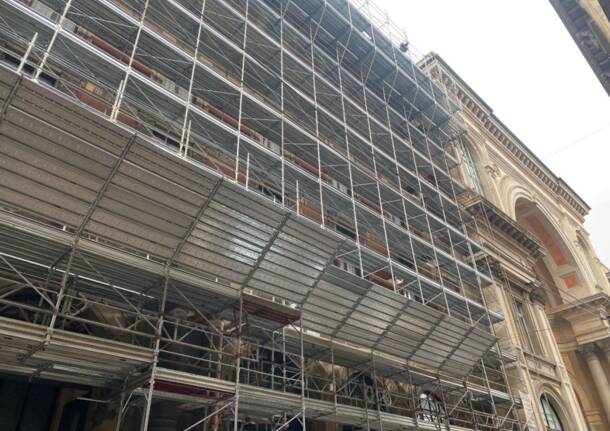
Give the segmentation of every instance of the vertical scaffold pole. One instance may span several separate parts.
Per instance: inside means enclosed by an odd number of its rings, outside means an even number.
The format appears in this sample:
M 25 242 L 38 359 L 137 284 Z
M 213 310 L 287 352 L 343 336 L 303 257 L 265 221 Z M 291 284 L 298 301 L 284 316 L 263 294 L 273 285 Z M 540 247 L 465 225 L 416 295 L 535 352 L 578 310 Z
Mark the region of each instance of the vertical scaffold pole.
M 281 140 L 280 145 L 281 167 L 281 192 L 282 206 L 286 207 L 285 167 L 285 156 L 284 152 L 285 144 L 285 124 L 284 101 L 284 12 L 281 5 L 280 8 L 280 18 L 279 16 L 280 24 L 280 110 L 281 108 L 280 126 Z
M 246 169 L 245 186 L 247 190 L 249 187 L 249 182 L 250 164 L 250 152 L 248 151 L 246 155 Z
M 182 132 L 180 144 L 180 151 L 182 154 L 182 148 L 186 146 L 184 153 L 185 158 L 188 151 L 188 143 L 190 132 L 190 120 L 189 123 L 189 134 L 186 133 L 186 129 L 192 98 L 193 84 L 199 56 L 199 52 L 203 22 L 206 4 L 206 0 L 203 0 L 199 20 L 196 45 L 192 60 L 193 64 L 190 75 L 189 85 L 184 117 L 182 128 Z
M 443 389 L 442 382 L 439 377 L 437 378 L 438 382 L 439 392 L 441 396 L 442 409 L 437 409 L 437 419 L 439 427 L 442 427 L 443 421 L 442 414 L 445 413 L 444 424 L 447 431 L 450 431 L 450 423 L 447 405 L 445 395 Z
M 330 349 L 331 353 L 332 378 L 333 384 L 333 402 L 335 410 L 337 409 L 337 382 L 336 371 L 334 353 L 334 345 L 331 343 Z
M 163 329 L 166 299 L 169 282 L 169 268 L 166 268 L 165 272 L 165 276 L 162 298 L 159 310 L 159 314 L 155 337 L 155 343 L 153 355 L 153 360 L 150 373 L 151 372 L 148 384 L 148 389 L 146 397 L 146 402 L 141 423 L 141 431 L 146 431 L 148 427 L 153 395 L 154 394 L 155 376 L 158 363 L 161 339 Z
M 350 191 L 355 231 L 359 264 L 359 268 L 361 276 L 364 277 L 365 274 L 363 266 L 360 237 L 357 214 L 353 177 L 349 138 L 347 125 L 344 88 L 343 85 L 341 55 L 340 57 L 338 46 L 336 51 L 337 61 L 338 81 L 340 96 L 341 94 L 342 118 L 341 116 L 344 128 L 346 149 L 347 157 L 349 180 L 349 187 Z
M 410 144 L 409 149 L 411 150 L 411 154 L 415 171 L 415 176 L 417 183 L 419 195 L 421 200 L 421 204 L 424 210 L 424 217 L 431 244 L 433 244 L 432 251 L 434 258 L 435 267 L 441 280 L 441 286 L 443 286 L 439 260 L 436 247 L 434 245 L 433 235 L 429 218 L 431 216 L 424 197 L 422 182 L 422 175 L 419 170 L 415 149 L 413 145 L 413 138 L 411 132 L 413 125 L 409 120 L 409 116 L 406 111 L 406 107 L 403 106 L 403 116 L 405 120 L 405 125 L 407 130 L 408 140 Z M 441 292 L 447 310 L 447 314 L 451 316 L 451 312 L 444 287 Z M 420 90 L 418 86 L 415 93 L 417 94 Z M 422 301 L 425 305 L 425 300 L 423 297 Z
M 318 108 L 316 78 L 314 41 L 312 32 L 310 28 L 309 40 L 310 44 L 311 65 L 312 73 L 314 111 L 315 121 L 315 133 L 317 157 L 318 181 L 320 201 L 320 207 L 321 223 L 323 226 L 326 224 L 325 219 L 323 186 L 321 154 L 319 132 L 319 119 Z
M 132 69 L 132 66 L 144 24 L 145 19 L 149 4 L 149 0 L 146 0 L 143 9 L 141 18 L 138 24 L 138 28 L 130 57 L 124 79 L 120 82 L 123 84 L 119 86 L 116 99 L 113 110 L 110 117 L 111 121 L 116 121 L 118 114 L 120 110 L 124 95 Z
M 374 173 L 375 177 L 376 189 L 378 197 L 378 202 L 381 214 L 380 214 L 384 236 L 385 246 L 387 254 L 387 261 L 390 271 L 393 287 L 395 292 L 397 291 L 396 280 L 393 265 L 391 258 L 392 253 L 391 252 L 390 245 L 386 223 L 386 220 L 380 182 L 381 182 L 377 166 L 375 148 L 373 141 L 373 135 L 371 127 L 370 116 L 368 108 L 368 98 L 365 84 L 363 83 L 362 87 L 365 113 L 366 115 L 368 136 L 371 146 L 371 155 Z
M 237 142 L 235 168 L 235 180 L 238 181 L 239 177 L 239 168 L 240 148 L 241 142 L 243 114 L 243 104 L 244 82 L 245 76 L 246 56 L 247 44 L 248 24 L 249 4 L 249 0 L 245 0 L 244 27 L 244 32 L 242 44 L 242 60 L 240 76 L 240 87 L 238 114 L 237 137 Z
M 302 419 L 302 431 L 306 431 L 306 419 L 305 386 L 306 382 L 305 375 L 305 369 L 304 346 L 304 330 L 303 326 L 302 309 L 301 311 L 299 321 L 300 347 L 301 384 L 301 401 L 302 407 L 301 411 Z
M 44 53 L 40 64 L 37 69 L 34 79 L 38 80 L 42 72 L 50 54 L 51 49 L 53 48 L 58 36 L 60 32 L 64 21 L 73 0 L 68 0 L 65 6 L 61 16 L 56 24 L 52 37 Z
M 237 344 L 238 344 L 236 354 L 236 375 L 234 403 L 234 418 L 233 431 L 239 431 L 238 426 L 239 413 L 240 395 L 241 352 L 242 348 L 242 341 L 243 319 L 243 288 L 240 294 L 239 303 L 238 330 L 237 335 L 238 333 Z
M 126 393 L 130 376 L 130 373 L 124 380 L 122 387 L 120 399 L 117 411 L 117 417 L 115 427 L 115 431 L 120 431 L 122 420 L 124 416 L 125 411 L 127 410 L 128 406 L 129 399 L 126 397 Z
M 19 65 L 17 70 L 17 74 L 21 73 L 34 46 L 38 37 L 39 32 L 36 32 L 33 37 L 29 44 L 23 57 Z
M 374 353 L 371 354 L 372 362 L 372 375 L 374 384 L 375 398 L 375 402 L 377 409 L 378 418 L 379 426 L 379 431 L 383 431 L 383 423 L 381 411 L 381 403 L 378 385 L 378 379 L 375 362 Z
M 68 254 L 68 258 L 66 266 L 64 273 L 62 277 L 60 288 L 53 311 L 52 315 L 43 344 L 45 346 L 49 344 L 54 330 L 55 325 L 60 309 L 63 299 L 65 294 L 66 286 L 70 277 L 70 272 L 74 258 L 77 249 L 78 241 L 79 237 L 76 237 L 70 250 Z
M 389 97 L 386 93 L 385 83 L 382 88 L 383 92 L 383 98 L 387 124 L 387 128 L 389 132 L 392 146 L 392 152 L 394 159 L 399 191 L 401 196 L 401 204 L 404 222 L 404 227 L 408 232 L 409 246 L 413 260 L 413 265 L 416 273 L 419 274 L 418 264 L 415 255 L 415 251 L 412 238 L 413 232 L 410 223 L 405 201 L 405 192 L 403 189 L 401 178 L 405 176 L 400 171 L 398 155 L 396 148 L 395 136 L 393 132 L 389 108 Z M 423 304 L 424 298 L 420 277 L 416 277 L 416 281 L 421 301 Z M 398 66 L 395 59 L 395 68 L 398 68 Z M 410 295 L 409 291 L 406 295 Z

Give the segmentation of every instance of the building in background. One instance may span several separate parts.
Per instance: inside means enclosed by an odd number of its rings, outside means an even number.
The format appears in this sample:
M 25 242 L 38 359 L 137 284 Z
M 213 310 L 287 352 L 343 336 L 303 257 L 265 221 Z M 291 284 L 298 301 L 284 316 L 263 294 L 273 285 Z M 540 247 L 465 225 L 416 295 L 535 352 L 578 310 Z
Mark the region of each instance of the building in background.
M 323 429 L 518 430 L 522 428 L 504 368 L 509 359 L 498 350 L 496 334 L 505 316 L 488 308 L 484 299 L 495 284 L 487 254 L 478 242 L 476 219 L 458 203 L 463 186 L 451 177 L 460 163 L 448 149 L 464 130 L 455 116 L 458 104 L 411 61 L 407 39 L 368 1 L 322 0 L 8 0 L 0 2 L 0 370 L 0 427 L 4 430 L 288 430 Z
M 610 2 L 606 0 L 550 0 L 550 1 L 574 40 L 609 95 L 610 95 Z
M 471 191 L 462 195 L 462 203 L 479 222 L 480 243 L 490 252 L 497 291 L 486 303 L 506 316 L 507 326 L 497 331 L 503 353 L 516 359 L 507 368 L 511 388 L 522 403 L 522 419 L 531 429 L 550 430 L 610 430 L 610 332 L 608 322 L 608 302 L 610 290 L 606 269 L 598 259 L 583 225 L 589 207 L 569 186 L 556 176 L 495 116 L 492 110 L 439 55 L 429 54 L 419 64 L 462 105 L 461 114 L 468 130 L 456 143 L 456 155 L 461 161 L 458 174 Z

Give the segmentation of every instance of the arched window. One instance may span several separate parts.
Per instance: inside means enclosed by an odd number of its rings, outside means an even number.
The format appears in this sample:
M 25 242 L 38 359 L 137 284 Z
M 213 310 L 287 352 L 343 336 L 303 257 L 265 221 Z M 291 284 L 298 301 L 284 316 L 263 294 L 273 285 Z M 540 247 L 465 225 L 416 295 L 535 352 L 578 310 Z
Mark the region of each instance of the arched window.
M 537 327 L 532 319 L 532 317 L 523 301 L 515 299 L 516 322 L 525 350 L 532 353 L 539 355 L 543 354 L 536 332 Z
M 476 165 L 475 160 L 473 156 L 468 143 L 463 139 L 459 139 L 459 141 L 464 159 L 466 169 L 468 176 L 476 190 L 479 194 L 484 195 L 484 191 L 482 185 Z
M 546 395 L 542 394 L 540 398 L 540 403 L 544 418 L 545 426 L 548 431 L 564 431 L 563 425 L 553 405 Z

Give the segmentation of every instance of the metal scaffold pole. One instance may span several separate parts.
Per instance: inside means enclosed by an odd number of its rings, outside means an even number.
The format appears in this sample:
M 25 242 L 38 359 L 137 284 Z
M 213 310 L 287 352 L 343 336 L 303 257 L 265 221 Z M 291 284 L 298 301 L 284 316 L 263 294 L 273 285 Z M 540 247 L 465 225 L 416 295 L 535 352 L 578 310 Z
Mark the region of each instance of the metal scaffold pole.
M 106 418 L 118 407 L 115 430 L 137 427 L 146 431 L 164 420 L 188 430 L 241 431 L 253 424 L 278 431 L 295 427 L 316 430 L 320 422 L 378 430 L 447 427 L 458 421 L 469 390 L 469 373 L 476 373 L 488 388 L 473 405 L 486 409 L 505 394 L 492 390 L 484 365 L 494 337 L 488 305 L 471 293 L 489 281 L 474 256 L 485 252 L 470 236 L 458 207 L 446 145 L 453 132 L 451 103 L 402 50 L 390 20 L 370 0 L 234 1 L 85 0 L 60 2 L 7 0 L 0 3 L 0 79 L 2 177 L 0 219 L 0 336 L 1 369 L 55 381 L 62 389 L 77 385 L 89 391 L 78 404 Z M 417 394 L 433 386 L 441 391 L 443 412 L 424 412 Z M 466 382 L 462 396 L 454 382 Z
M 317 164 L 318 178 L 317 177 L 319 191 L 320 209 L 321 223 L 324 227 L 325 223 L 325 211 L 323 189 L 323 183 L 321 157 L 321 151 L 320 146 L 321 146 L 319 134 L 319 125 L 316 82 L 317 78 L 315 62 L 313 34 L 311 29 L 309 33 L 312 77 L 312 85 L 313 89 L 312 93 L 313 97 L 314 108 L 315 126 L 314 135 L 316 139 Z
M 235 180 L 238 181 L 239 179 L 240 151 L 242 136 L 243 110 L 244 86 L 245 85 L 244 81 L 246 65 L 246 55 L 248 39 L 248 11 L 250 3 L 250 0 L 245 0 L 245 17 L 243 25 L 243 33 L 242 50 L 241 67 L 239 83 L 239 100 L 237 124 L 237 142 L 235 160 Z
M 354 230 L 359 264 L 359 272 L 363 278 L 365 273 L 363 267 L 361 247 L 362 241 L 360 235 L 357 216 L 353 176 L 352 169 L 353 170 L 350 152 L 350 146 L 347 127 L 345 126 L 344 132 L 346 149 L 349 179 L 349 189 L 351 197 L 351 203 L 353 215 Z M 341 113 L 344 124 L 346 124 L 346 120 L 345 103 L 343 89 L 341 68 L 339 66 L 338 73 L 338 84 L 340 92 L 341 104 Z M 341 65 L 338 47 L 336 54 L 339 65 Z
M 235 393 L 234 397 L 233 414 L 234 412 L 233 421 L 233 431 L 238 431 L 239 429 L 238 425 L 239 417 L 240 394 L 241 380 L 241 359 L 243 344 L 243 337 L 242 335 L 244 326 L 243 317 L 244 308 L 243 307 L 243 288 L 239 296 L 238 317 L 237 324 L 238 322 L 237 334 L 236 367 Z
M 145 404 L 141 422 L 140 431 L 148 431 L 151 410 L 155 387 L 155 377 L 159 361 L 159 357 L 165 314 L 165 308 L 167 297 L 167 293 L 169 282 L 169 271 L 166 270 L 166 273 L 164 277 L 162 298 L 159 307 L 157 328 L 155 336 L 152 365 L 150 369 L 150 376 L 148 382 L 148 388 L 145 397 Z
M 189 112 L 191 108 L 192 101 L 193 85 L 199 57 L 199 52 L 201 40 L 201 35 L 203 27 L 203 22 L 206 4 L 206 0 L 204 0 L 201 7 L 200 18 L 197 34 L 197 39 L 194 54 L 192 59 L 193 63 L 191 70 L 190 77 L 183 123 L 182 126 L 182 131 L 180 143 L 180 153 L 183 153 L 185 157 L 187 156 L 189 135 L 187 132 L 187 120 L 188 122 L 188 130 L 190 130 Z
M 39 79 L 42 73 L 48 59 L 50 52 L 53 48 L 58 37 L 62 29 L 62 25 L 67 15 L 72 3 L 72 0 L 68 0 L 65 5 L 62 13 L 58 21 L 55 25 L 55 28 L 52 36 L 50 42 L 49 42 L 34 76 L 34 79 Z
M 300 355 L 300 363 L 301 369 L 300 373 L 301 395 L 301 420 L 302 430 L 307 431 L 306 418 L 306 378 L 305 374 L 306 370 L 305 366 L 304 347 L 304 330 L 303 323 L 302 310 L 301 309 L 299 320 L 299 333 Z
M 149 0 L 145 0 L 144 7 L 138 25 L 138 27 L 133 47 L 130 54 L 126 72 L 124 77 L 121 81 L 118 89 L 113 109 L 110 115 L 111 121 L 116 121 L 122 105 L 126 88 L 129 82 L 129 79 L 132 72 L 132 67 L 144 25 L 149 5 Z

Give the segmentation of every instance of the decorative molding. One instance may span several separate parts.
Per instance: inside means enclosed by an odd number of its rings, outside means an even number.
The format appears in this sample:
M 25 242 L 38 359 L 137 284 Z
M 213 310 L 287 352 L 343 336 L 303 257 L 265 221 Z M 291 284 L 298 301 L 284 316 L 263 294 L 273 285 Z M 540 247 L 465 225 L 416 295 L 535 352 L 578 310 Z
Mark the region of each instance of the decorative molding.
M 492 162 L 493 163 L 487 164 L 484 167 L 488 175 L 495 180 L 497 180 L 501 178 L 505 175 L 503 171 L 500 169 L 496 163 Z
M 610 25 L 602 5 L 603 0 L 589 1 L 549 0 L 582 53 L 608 94 L 610 96 Z
M 586 360 L 594 359 L 599 359 L 601 354 L 610 358 L 610 339 L 605 339 L 599 341 L 590 343 L 580 346 L 579 350 Z
M 580 352 L 587 361 L 596 359 L 599 360 L 598 353 L 599 349 L 595 343 L 589 343 L 580 347 L 579 350 Z
M 430 72 L 433 79 L 440 83 L 461 103 L 462 107 L 472 114 L 478 121 L 502 146 L 506 150 L 524 167 L 542 182 L 547 189 L 566 203 L 582 217 L 586 216 L 590 208 L 562 179 L 557 177 L 520 141 L 510 131 L 493 113 L 490 107 L 486 105 L 448 65 L 442 58 L 434 53 L 430 53 L 420 61 L 420 66 Z
M 528 287 L 530 288 L 529 297 L 532 302 L 536 302 L 542 305 L 546 305 L 546 299 L 543 284 L 537 280 L 532 282 L 528 283 Z

